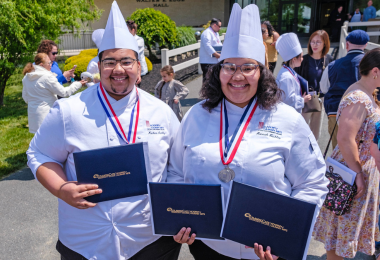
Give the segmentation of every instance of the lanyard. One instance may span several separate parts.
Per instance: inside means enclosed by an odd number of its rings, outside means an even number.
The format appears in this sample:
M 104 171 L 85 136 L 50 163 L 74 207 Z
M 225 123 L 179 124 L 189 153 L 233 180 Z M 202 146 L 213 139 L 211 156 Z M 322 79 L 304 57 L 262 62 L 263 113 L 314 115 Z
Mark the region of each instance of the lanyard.
M 285 65 L 283 65 L 284 68 L 288 70 L 295 79 L 298 84 L 300 88 L 300 94 L 302 97 L 302 88 L 299 80 L 297 76 L 296 78 L 296 74 L 293 69 L 290 68 Z
M 255 99 L 256 98 L 252 98 L 246 108 L 238 124 L 230 141 L 228 137 L 228 126 L 229 128 L 227 110 L 224 99 L 221 103 L 220 124 L 220 137 L 219 144 L 221 160 L 224 165 L 227 165 L 231 163 L 235 155 L 248 126 L 256 109 L 258 104 L 256 99 L 254 107 L 252 104 Z M 235 142 L 235 138 L 239 134 L 238 138 Z M 223 140 L 225 147 L 223 150 Z M 223 117 L 224 119 L 224 125 L 223 122 Z M 224 136 L 222 135 L 224 131 Z
M 127 137 L 122 126 L 107 97 L 104 88 L 103 89 L 101 82 L 100 84 L 97 93 L 102 106 L 114 129 L 117 134 L 126 144 L 130 144 L 132 129 L 134 129 L 133 133 L 133 138 L 131 143 L 135 143 L 138 123 L 139 117 L 140 104 L 139 95 L 136 87 L 136 101 L 131 113 L 131 115 L 128 134 L 128 139 Z M 136 116 L 134 117 L 136 107 L 137 107 Z M 134 124 L 134 128 L 133 127 Z
M 218 36 L 217 38 L 217 34 L 210 26 L 209 28 L 215 35 L 217 42 L 220 43 Z

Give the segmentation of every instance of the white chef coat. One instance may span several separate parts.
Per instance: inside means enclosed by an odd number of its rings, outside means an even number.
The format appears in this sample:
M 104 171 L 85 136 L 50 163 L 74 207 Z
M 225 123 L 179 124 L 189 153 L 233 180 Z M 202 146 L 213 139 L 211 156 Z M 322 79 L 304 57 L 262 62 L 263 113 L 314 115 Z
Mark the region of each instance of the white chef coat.
M 91 73 L 93 75 L 97 73 L 99 73 L 98 63 L 99 61 L 99 57 L 97 56 L 93 58 L 89 63 L 87 67 L 87 72 Z
M 282 67 L 279 72 L 276 79 L 276 82 L 280 89 L 284 90 L 284 94 L 282 97 L 282 101 L 286 104 L 294 108 L 297 112 L 301 113 L 304 106 L 304 99 L 301 95 L 301 87 L 300 85 L 294 77 L 286 68 Z
M 144 39 L 143 38 L 138 36 L 139 35 L 134 35 L 135 40 L 136 39 L 138 46 L 139 51 L 138 54 L 138 58 L 140 62 L 141 66 L 141 76 L 145 75 L 148 73 L 148 69 L 147 64 L 146 62 L 144 53 L 145 47 Z
M 129 258 L 149 244 L 157 240 L 161 236 L 153 236 L 150 217 L 150 207 L 148 195 L 142 195 L 122 199 L 100 202 L 95 207 L 84 210 L 78 209 L 71 206 L 59 199 L 59 238 L 64 245 L 88 259 L 107 260 L 123 260 Z M 28 158 L 28 165 L 35 175 L 39 166 L 47 162 L 54 162 L 64 166 L 64 170 L 68 180 L 73 181 L 77 180 L 73 157 L 73 153 L 76 152 L 113 146 L 124 145 L 123 141 L 119 138 L 106 115 L 98 98 L 97 93 L 98 83 L 96 85 L 68 99 L 57 101 L 31 142 L 27 152 Z M 177 117 L 167 105 L 139 88 L 140 110 L 136 142 L 148 142 L 151 174 L 147 177 L 155 182 L 165 182 L 167 173 L 167 162 L 172 144 L 179 125 Z M 118 102 L 107 94 L 108 98 L 124 129 L 128 132 L 131 112 L 136 100 L 136 91 L 134 90 Z M 124 161 L 129 158 L 119 158 Z
M 213 47 L 214 46 L 222 46 L 221 39 L 220 41 L 219 33 L 215 33 L 211 27 L 210 27 L 205 30 L 204 31 L 201 36 L 201 40 L 199 56 L 199 62 L 202 64 L 214 64 L 218 63 L 218 59 L 211 54 L 215 53 L 215 51 Z
M 33 65 L 34 71 L 26 74 L 22 81 L 23 85 L 22 96 L 24 100 L 28 105 L 28 117 L 29 131 L 32 133 L 36 133 L 50 109 L 58 98 L 57 95 L 63 97 L 67 97 L 71 95 L 81 88 L 82 84 L 79 82 L 73 82 L 69 87 L 64 87 L 58 82 L 56 74 L 38 65 Z
M 271 111 L 262 109 L 258 106 L 255 112 L 233 160 L 229 166 L 236 174 L 235 181 L 241 182 L 284 195 L 316 203 L 320 208 L 328 191 L 327 187 L 328 181 L 325 175 L 325 163 L 315 138 L 302 116 L 287 105 L 281 103 Z M 179 129 L 170 154 L 167 182 L 178 183 L 221 184 L 224 189 L 224 198 L 226 206 L 230 184 L 222 182 L 218 179 L 218 174 L 224 167 L 221 161 L 219 149 L 220 114 L 220 104 L 210 112 L 201 107 L 201 102 L 192 107 L 185 116 Z M 202 240 L 206 245 L 223 255 L 238 259 L 258 259 L 253 249 L 247 248 L 243 245 L 229 240 L 220 241 Z M 228 133 L 230 139 L 245 109 L 240 108 L 226 101 L 226 105 L 228 113 L 228 120 L 230 125 Z M 264 126 L 260 129 L 261 122 Z

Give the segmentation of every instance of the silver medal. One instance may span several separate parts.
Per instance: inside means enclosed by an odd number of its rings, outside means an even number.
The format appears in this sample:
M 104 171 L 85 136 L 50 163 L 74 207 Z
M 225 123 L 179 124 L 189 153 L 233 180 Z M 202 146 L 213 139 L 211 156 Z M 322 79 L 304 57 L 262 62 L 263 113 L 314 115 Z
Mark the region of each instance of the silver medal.
M 225 168 L 219 172 L 218 176 L 221 181 L 227 183 L 234 179 L 235 177 L 235 172 L 231 169 L 230 169 L 227 164 L 226 168 Z

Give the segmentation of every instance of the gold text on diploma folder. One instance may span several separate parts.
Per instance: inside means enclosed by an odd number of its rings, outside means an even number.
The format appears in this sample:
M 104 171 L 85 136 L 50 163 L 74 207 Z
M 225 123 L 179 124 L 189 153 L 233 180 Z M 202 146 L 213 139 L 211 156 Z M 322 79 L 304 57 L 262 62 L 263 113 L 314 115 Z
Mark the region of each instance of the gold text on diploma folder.
M 245 213 L 245 217 L 249 218 L 249 220 L 265 225 L 269 226 L 270 227 L 278 229 L 283 231 L 288 232 L 288 230 L 283 227 L 283 226 L 269 222 L 270 221 L 266 221 L 262 219 L 256 218 L 250 215 L 252 214 L 249 213 Z
M 167 211 L 168 211 L 172 213 L 179 214 L 183 214 L 198 215 L 205 215 L 205 213 L 203 213 L 200 211 L 184 210 L 175 210 L 169 207 L 168 209 L 167 207 Z
M 131 173 L 126 171 L 122 171 L 120 172 L 112 173 L 101 175 L 96 174 L 92 177 L 95 179 L 100 179 L 114 177 L 126 175 L 128 175 Z

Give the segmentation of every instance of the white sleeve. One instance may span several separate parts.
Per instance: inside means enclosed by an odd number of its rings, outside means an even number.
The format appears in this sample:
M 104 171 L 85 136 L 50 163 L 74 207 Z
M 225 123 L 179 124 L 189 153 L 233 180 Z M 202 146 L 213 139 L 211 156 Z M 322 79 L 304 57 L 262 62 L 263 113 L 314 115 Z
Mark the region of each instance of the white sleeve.
M 325 94 L 326 93 L 327 93 L 330 87 L 330 84 L 328 74 L 328 67 L 326 67 L 322 75 L 320 82 L 320 88 L 321 92 Z
M 73 82 L 70 86 L 66 87 L 64 87 L 58 82 L 57 78 L 49 75 L 43 80 L 44 85 L 46 88 L 47 89 L 54 94 L 58 95 L 62 97 L 68 97 L 74 93 L 82 87 L 82 84 L 79 82 Z
M 298 120 L 292 135 L 291 147 L 289 153 L 285 158 L 285 175 L 292 185 L 292 190 L 291 197 L 293 197 L 314 203 L 321 207 L 328 192 L 327 186 L 329 182 L 325 176 L 326 166 L 321 151 L 315 138 L 309 127 L 301 115 L 299 115 Z
M 302 109 L 304 106 L 304 99 L 301 95 L 296 93 L 296 89 L 298 89 L 298 87 L 297 83 L 294 79 L 290 78 L 285 78 L 280 81 L 277 82 L 279 88 L 283 90 L 284 94 L 282 99 L 284 103 L 298 110 Z
M 22 97 L 26 104 L 27 103 L 28 105 L 28 94 L 24 85 L 24 84 L 23 82 Z
M 212 36 L 209 32 L 209 30 L 207 29 L 202 33 L 201 40 L 201 44 L 202 46 L 211 57 L 214 52 L 215 54 L 215 50 L 211 44 Z
M 55 102 L 49 113 L 45 118 L 39 129 L 30 143 L 29 148 L 26 153 L 28 160 L 28 165 L 32 171 L 35 176 L 38 168 L 43 164 L 49 162 L 53 162 L 61 165 L 62 167 L 68 156 L 68 152 L 65 147 L 65 140 L 64 135 L 65 129 L 63 117 L 60 106 L 59 107 L 59 102 Z

